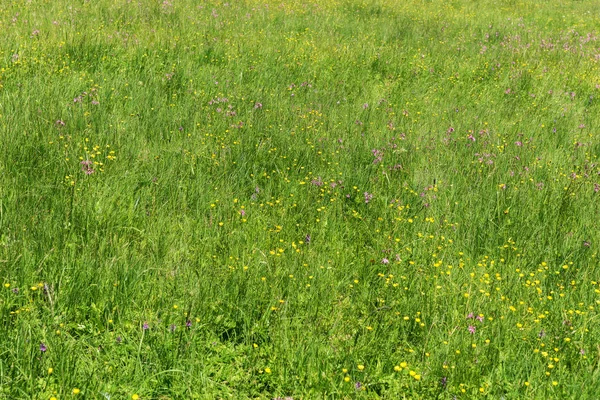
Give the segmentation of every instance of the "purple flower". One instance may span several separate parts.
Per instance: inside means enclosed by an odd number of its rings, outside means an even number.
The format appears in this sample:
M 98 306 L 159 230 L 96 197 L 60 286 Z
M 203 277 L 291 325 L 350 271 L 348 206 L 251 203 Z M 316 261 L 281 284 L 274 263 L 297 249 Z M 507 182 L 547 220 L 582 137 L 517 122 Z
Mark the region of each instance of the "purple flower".
M 312 235 L 308 234 L 306 235 L 304 240 L 306 244 L 309 244 L 311 240 L 311 236 Z
M 483 322 L 484 319 L 483 316 L 477 316 L 476 318 L 479 322 Z
M 19 289 L 20 288 L 16 287 L 12 289 L 12 291 L 14 294 L 18 294 L 19 293 Z
M 373 196 L 374 195 L 367 192 L 364 192 L 364 199 L 366 204 L 367 204 L 372 200 Z
M 311 180 L 311 184 L 315 186 L 319 187 L 323 186 L 324 182 L 322 181 L 321 177 L 319 177 L 316 179 Z
M 144 331 L 149 329 L 149 325 L 146 321 L 144 322 L 142 327 Z
M 47 351 L 47 349 L 46 345 L 42 342 L 40 344 L 40 351 L 43 353 Z
M 90 175 L 94 173 L 95 172 L 93 168 L 92 169 L 93 163 L 93 162 L 89 160 L 84 160 L 80 162 L 81 168 L 81 169 L 86 175 Z
M 469 333 L 473 334 L 477 331 L 476 330 L 475 326 L 470 325 L 468 328 Z
M 263 105 L 262 103 L 258 102 L 256 102 L 254 106 L 254 109 L 262 109 Z
M 361 383 L 357 381 L 355 384 L 355 388 L 356 390 L 360 390 L 362 388 L 362 384 Z
M 474 314 L 473 313 L 469 313 L 466 318 L 467 319 L 472 319 L 474 318 Z
M 243 209 L 242 210 L 241 208 L 240 213 L 243 218 L 246 214 L 246 211 Z
M 189 320 L 186 320 L 186 326 L 187 328 L 191 328 L 192 324 L 191 320 L 187 319 Z
M 445 388 L 447 384 L 447 377 L 445 376 L 440 379 L 440 384 L 441 384 L 443 388 Z
M 122 342 L 122 338 L 121 336 L 117 336 L 116 341 L 117 343 L 121 343 Z
M 390 261 L 386 258 L 383 258 L 381 261 L 382 264 L 388 264 L 389 262 Z
M 383 152 L 377 149 L 373 149 L 372 152 L 372 153 L 375 158 L 373 162 L 375 164 L 379 163 L 382 161 L 383 157 Z
M 585 354 L 585 350 L 583 349 L 582 348 L 579 352 L 579 354 L 584 355 Z

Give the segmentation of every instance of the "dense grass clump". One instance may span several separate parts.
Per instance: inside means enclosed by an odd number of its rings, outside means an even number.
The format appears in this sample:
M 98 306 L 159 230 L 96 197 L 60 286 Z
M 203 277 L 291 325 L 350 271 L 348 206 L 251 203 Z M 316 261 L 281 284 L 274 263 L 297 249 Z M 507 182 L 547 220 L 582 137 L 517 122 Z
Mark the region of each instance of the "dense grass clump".
M 596 398 L 600 392 L 599 154 L 600 22 L 595 1 L 338 0 L 148 1 L 114 0 L 7 0 L 0 2 L 0 340 L 0 399 L 184 399 L 245 398 L 342 399 Z

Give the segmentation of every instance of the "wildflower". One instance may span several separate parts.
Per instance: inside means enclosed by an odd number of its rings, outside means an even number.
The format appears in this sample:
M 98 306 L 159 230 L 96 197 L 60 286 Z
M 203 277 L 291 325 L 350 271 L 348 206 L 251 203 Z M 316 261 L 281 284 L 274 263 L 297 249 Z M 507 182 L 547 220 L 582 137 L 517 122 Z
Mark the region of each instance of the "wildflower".
M 89 160 L 84 160 L 80 162 L 82 173 L 83 171 L 86 175 L 90 175 L 94 173 L 95 172 L 93 168 L 92 169 L 93 162 Z
M 440 383 L 443 388 L 446 388 L 447 382 L 447 377 L 445 376 L 440 379 Z
M 480 322 L 483 322 L 484 319 L 483 316 L 479 315 L 475 318 Z
M 40 351 L 43 353 L 47 351 L 47 349 L 46 345 L 42 342 L 40 344 Z
M 144 331 L 149 329 L 149 324 L 146 322 L 144 322 L 142 327 Z
M 367 192 L 364 192 L 364 199 L 366 204 L 367 204 L 372 200 L 373 196 L 374 195 Z
M 362 384 L 361 383 L 357 381 L 355 384 L 355 389 L 357 390 L 361 390 L 362 386 Z
M 472 319 L 474 318 L 474 314 L 473 313 L 469 313 L 466 318 L 468 319 Z
M 264 373 L 271 374 L 272 371 L 271 370 L 269 367 L 266 367 L 264 371 L 266 372 Z
M 383 258 L 381 261 L 382 264 L 388 264 L 389 262 L 390 261 L 386 258 Z
M 365 366 L 361 364 L 360 363 L 357 367 L 359 371 L 363 371 L 365 367 Z
M 117 343 L 121 343 L 122 342 L 122 338 L 121 336 L 117 336 L 116 341 Z
M 262 103 L 258 102 L 256 102 L 254 106 L 254 109 L 262 109 L 263 105 Z
M 187 328 L 191 328 L 192 324 L 191 320 L 187 319 L 189 320 L 186 320 L 186 326 Z
M 468 328 L 468 331 L 472 334 L 473 334 L 477 331 L 476 330 L 475 326 L 470 325 Z
M 131 398 L 133 399 L 131 400 L 139 400 L 140 398 L 141 397 L 137 394 L 133 394 Z
M 310 243 L 311 239 L 311 235 L 309 234 L 307 234 L 304 239 L 305 243 L 308 244 Z
M 323 186 L 324 183 L 320 177 L 316 178 L 318 179 L 313 179 L 311 182 L 312 185 L 319 187 Z
M 383 155 L 383 151 L 378 149 L 374 149 L 370 151 L 372 152 L 372 154 L 375 158 L 374 162 L 372 163 L 376 163 L 381 162 Z
M 72 394 L 75 395 L 79 394 L 80 393 L 80 389 L 76 388 L 75 387 L 72 391 Z

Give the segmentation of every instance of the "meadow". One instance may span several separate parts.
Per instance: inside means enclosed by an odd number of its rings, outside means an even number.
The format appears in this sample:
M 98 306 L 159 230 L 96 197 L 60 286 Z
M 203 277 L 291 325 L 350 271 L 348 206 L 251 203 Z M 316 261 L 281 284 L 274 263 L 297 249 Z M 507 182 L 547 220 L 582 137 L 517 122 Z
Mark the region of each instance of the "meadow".
M 0 8 L 0 399 L 517 399 L 597 399 L 600 395 L 600 159 L 599 124 L 600 120 L 600 18 L 597 1 L 469 0 L 147 0 L 2 0 Z

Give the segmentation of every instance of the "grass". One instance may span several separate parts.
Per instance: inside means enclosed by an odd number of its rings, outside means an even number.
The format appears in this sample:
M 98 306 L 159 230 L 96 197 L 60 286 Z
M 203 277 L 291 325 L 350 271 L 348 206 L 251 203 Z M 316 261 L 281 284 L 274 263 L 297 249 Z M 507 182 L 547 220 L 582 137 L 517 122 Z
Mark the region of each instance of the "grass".
M 77 1 L 5 1 L 0 4 L 0 316 L 0 399 L 235 399 L 520 398 L 596 398 L 600 390 L 598 311 L 600 306 L 598 112 L 600 83 L 597 2 L 357 0 L 297 1 Z

